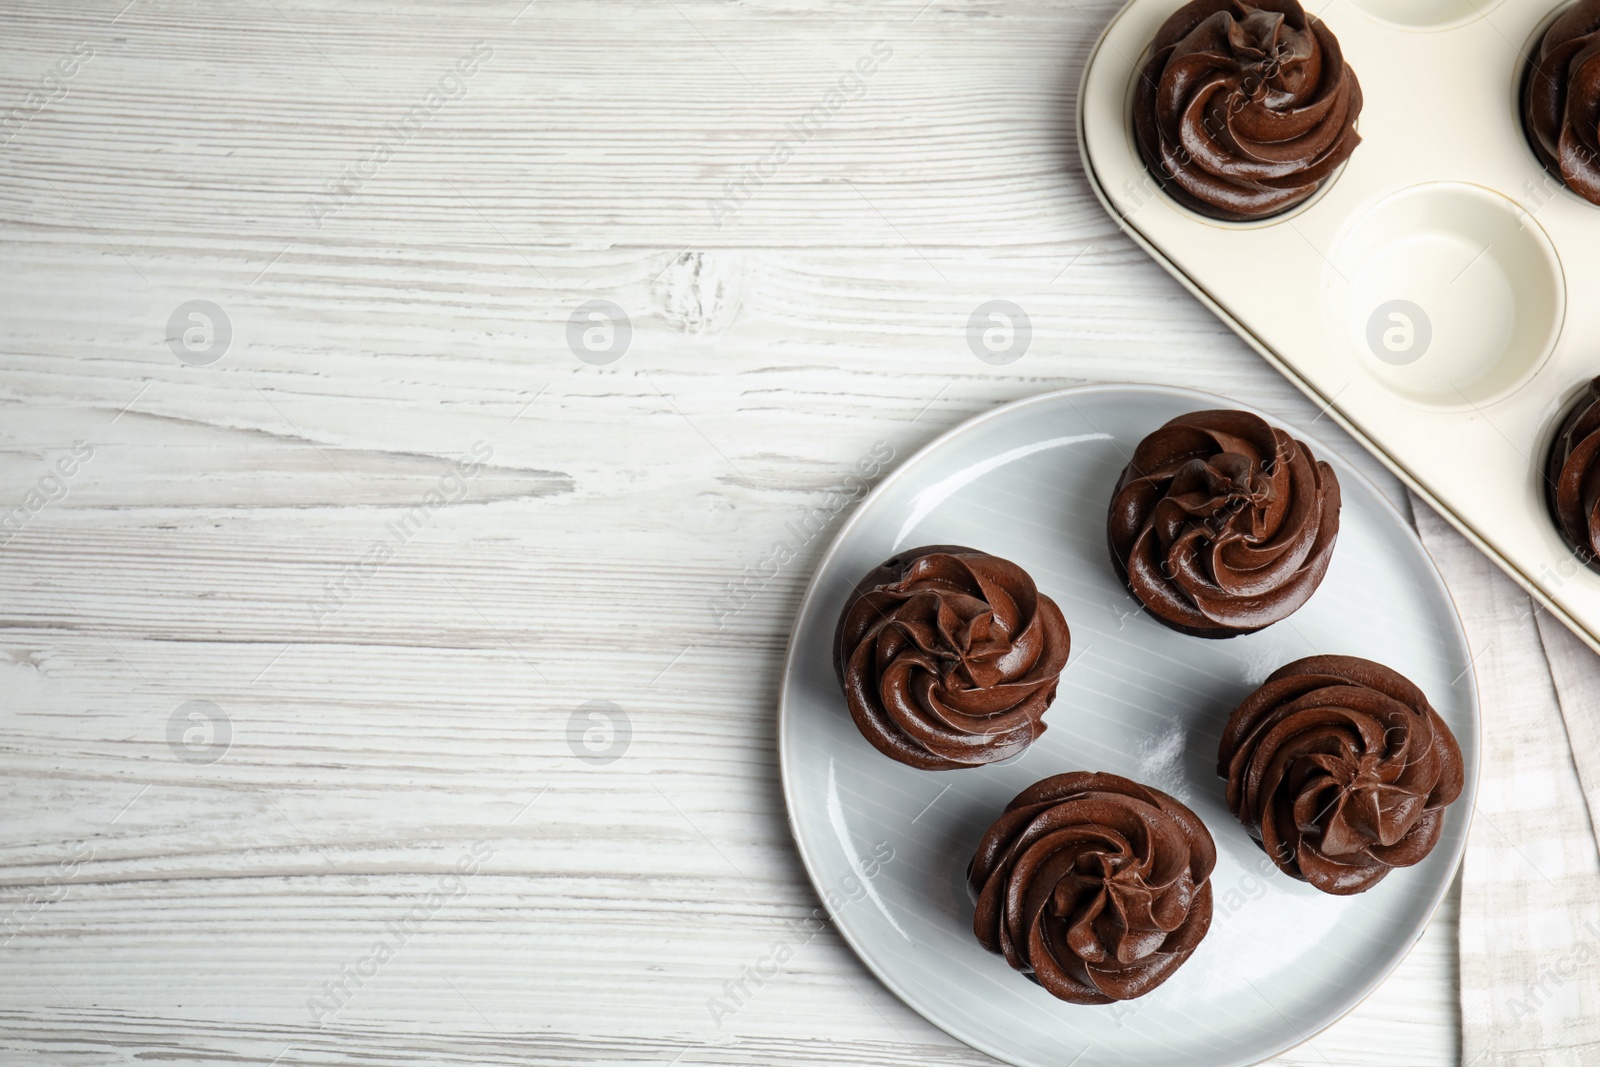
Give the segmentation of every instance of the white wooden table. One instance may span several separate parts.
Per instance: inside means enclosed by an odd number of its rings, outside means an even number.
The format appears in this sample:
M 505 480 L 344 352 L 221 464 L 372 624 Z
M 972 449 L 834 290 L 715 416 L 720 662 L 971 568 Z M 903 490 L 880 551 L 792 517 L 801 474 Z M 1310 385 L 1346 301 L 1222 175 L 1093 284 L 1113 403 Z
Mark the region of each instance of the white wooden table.
M 0 220 L 0 508 L 0 768 L 0 1062 L 36 1064 L 978 1064 L 990 1062 L 920 1020 L 877 984 L 830 930 L 724 1019 L 707 1007 L 817 905 L 790 840 L 776 776 L 773 707 L 789 620 L 834 522 L 775 574 L 760 565 L 788 524 L 822 505 L 880 440 L 900 459 L 972 414 L 1067 382 L 1151 380 L 1208 388 L 1311 428 L 1402 500 L 1398 487 L 1119 233 L 1090 196 L 1075 151 L 1073 109 L 1080 66 L 1115 2 L 749 0 L 425 2 L 106 0 L 51 4 L 0 2 Z M 1353 1015 L 1281 1063 L 1452 1065 L 1458 1049 L 1453 902 L 1389 983 Z M 968 343 L 968 315 L 991 298 L 1017 303 L 1032 322 L 1026 355 L 1004 366 L 979 360 Z M 620 360 L 595 366 L 569 348 L 568 319 L 588 300 L 613 301 L 632 328 Z M 579 345 L 620 346 L 618 328 L 593 319 Z M 606 729 L 589 701 L 618 707 Z

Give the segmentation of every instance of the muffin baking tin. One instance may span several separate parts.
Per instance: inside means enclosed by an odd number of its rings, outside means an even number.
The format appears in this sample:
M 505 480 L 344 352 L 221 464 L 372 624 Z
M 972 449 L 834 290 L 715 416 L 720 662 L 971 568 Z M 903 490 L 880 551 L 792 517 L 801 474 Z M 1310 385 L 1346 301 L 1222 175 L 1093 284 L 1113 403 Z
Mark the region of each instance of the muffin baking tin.
M 1533 154 L 1519 117 L 1522 79 L 1542 32 L 1564 8 L 1537 0 L 1336 0 L 1314 13 L 1329 25 L 1364 90 L 1365 104 L 1357 125 L 1363 141 L 1347 164 L 1304 204 L 1267 220 L 1238 223 L 1209 220 L 1172 201 L 1141 161 L 1130 121 L 1133 89 L 1153 36 L 1183 0 L 1131 0 L 1104 31 L 1086 67 L 1079 98 L 1079 146 L 1090 183 L 1113 218 L 1173 275 L 1590 645 L 1600 651 L 1600 573 L 1585 567 L 1561 537 L 1545 503 L 1545 461 L 1561 417 L 1600 369 L 1600 208 L 1571 193 Z

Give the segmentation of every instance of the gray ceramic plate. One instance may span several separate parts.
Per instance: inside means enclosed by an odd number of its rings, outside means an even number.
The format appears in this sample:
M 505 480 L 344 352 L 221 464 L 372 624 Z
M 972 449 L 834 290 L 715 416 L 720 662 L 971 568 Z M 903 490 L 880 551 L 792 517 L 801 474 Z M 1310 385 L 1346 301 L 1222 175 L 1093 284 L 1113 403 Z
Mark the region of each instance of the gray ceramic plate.
M 1342 532 L 1320 591 L 1293 617 L 1254 635 L 1215 642 L 1179 635 L 1145 616 L 1116 579 L 1106 549 L 1105 517 L 1114 484 L 1140 438 L 1176 414 L 1237 404 L 1206 394 L 1159 386 L 1104 385 L 1065 390 L 999 408 L 959 426 L 911 458 L 869 495 L 826 553 L 800 607 L 790 643 L 780 699 L 780 762 L 792 829 L 810 876 L 842 935 L 883 983 L 928 1020 L 973 1047 L 1019 1067 L 1235 1067 L 1259 1062 L 1304 1041 L 1343 1015 L 1381 983 L 1422 933 L 1460 863 L 1475 793 L 1480 743 L 1477 698 L 1467 646 L 1449 595 L 1412 529 L 1369 482 L 1300 431 L 1292 431 L 1335 467 L 1343 491 Z M 1187 803 L 1208 825 L 1218 845 L 1213 928 L 1194 955 L 1168 982 L 1140 1000 L 1099 1008 L 1060 1003 L 975 943 L 963 871 L 984 829 L 1018 791 L 1042 777 L 1073 769 L 1110 771 L 1167 791 Z M 1276 871 L 1226 809 L 1214 762 L 1220 733 L 1232 707 L 1280 664 L 1320 652 L 1357 655 L 1387 664 L 1418 683 L 1456 734 L 1467 764 L 1467 791 L 1450 810 L 1442 839 L 1428 859 L 1354 898 L 1331 898 Z M 833 674 L 830 644 L 843 602 L 857 579 L 901 548 L 931 543 L 966 544 L 1016 561 L 1062 607 L 1072 632 L 1072 654 L 1042 739 L 1007 764 L 948 772 L 919 772 L 880 755 L 856 732 Z

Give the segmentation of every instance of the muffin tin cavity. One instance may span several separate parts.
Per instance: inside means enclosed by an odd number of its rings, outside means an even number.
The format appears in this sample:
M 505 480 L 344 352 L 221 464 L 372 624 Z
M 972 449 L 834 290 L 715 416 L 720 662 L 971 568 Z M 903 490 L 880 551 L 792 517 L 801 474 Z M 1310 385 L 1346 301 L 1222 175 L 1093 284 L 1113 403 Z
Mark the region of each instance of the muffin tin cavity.
M 1354 0 L 1354 6 L 1378 21 L 1408 30 L 1433 31 L 1450 29 L 1481 17 L 1498 6 L 1498 0 L 1488 0 L 1480 4 L 1470 0 Z
M 1519 215 L 1516 205 L 1497 193 L 1464 183 L 1431 183 L 1406 189 L 1385 199 L 1355 219 L 1332 259 L 1329 291 L 1333 312 L 1361 366 L 1388 388 L 1414 402 L 1452 409 L 1488 404 L 1521 385 L 1542 365 L 1557 340 L 1564 315 L 1564 283 L 1558 258 L 1542 228 Z

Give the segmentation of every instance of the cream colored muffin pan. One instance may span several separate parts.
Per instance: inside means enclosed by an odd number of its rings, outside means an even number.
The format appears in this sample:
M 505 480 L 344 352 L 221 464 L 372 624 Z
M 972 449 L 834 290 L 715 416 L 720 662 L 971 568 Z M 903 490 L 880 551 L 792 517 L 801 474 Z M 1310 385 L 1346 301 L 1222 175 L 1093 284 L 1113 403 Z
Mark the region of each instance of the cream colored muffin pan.
M 1334 0 L 1316 12 L 1337 37 L 1366 97 L 1358 128 L 1363 141 L 1347 164 L 1309 202 L 1269 220 L 1239 224 L 1209 220 L 1176 204 L 1145 169 L 1131 127 L 1131 96 L 1150 41 L 1182 0 L 1131 0 L 1105 30 L 1086 67 L 1079 99 L 1079 147 L 1092 187 L 1117 222 L 1183 284 L 1590 644 L 1600 651 L 1600 574 L 1583 566 L 1558 533 L 1545 504 L 1545 462 L 1559 417 L 1600 369 L 1600 208 L 1573 194 L 1543 168 L 1526 141 L 1519 115 L 1520 84 L 1538 34 L 1560 11 L 1547 0 L 1413 0 Z

